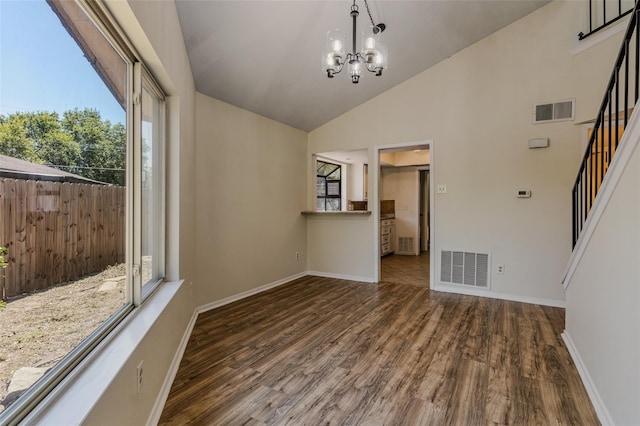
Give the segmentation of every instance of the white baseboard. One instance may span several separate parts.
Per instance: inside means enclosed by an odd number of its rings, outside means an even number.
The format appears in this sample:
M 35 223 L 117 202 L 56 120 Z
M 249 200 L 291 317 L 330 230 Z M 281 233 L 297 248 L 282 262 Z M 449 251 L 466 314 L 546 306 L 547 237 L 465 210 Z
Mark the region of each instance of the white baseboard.
M 317 276 L 322 277 L 338 279 L 353 281 L 371 283 L 375 282 L 372 277 L 368 277 L 348 275 L 338 274 L 325 272 L 313 271 L 307 271 L 307 275 Z
M 482 290 L 471 288 L 466 288 L 462 286 L 437 284 L 431 286 L 431 290 L 459 294 L 468 295 L 491 298 L 495 299 L 506 300 L 524 303 L 563 308 L 566 308 L 566 302 L 561 300 L 539 298 L 501 293 L 488 290 Z
M 190 337 L 198 316 L 196 309 L 194 312 L 186 328 L 166 376 L 149 417 L 146 425 L 157 425 L 159 421 L 173 382 L 176 376 Z
M 196 313 L 202 313 L 234 302 L 282 285 L 307 275 L 306 271 L 298 274 L 270 283 L 261 286 L 214 302 L 200 306 L 196 308 Z
M 571 357 L 581 378 L 601 424 L 605 426 L 614 425 L 614 423 L 591 378 L 578 351 L 567 330 L 565 330 L 561 335 Z

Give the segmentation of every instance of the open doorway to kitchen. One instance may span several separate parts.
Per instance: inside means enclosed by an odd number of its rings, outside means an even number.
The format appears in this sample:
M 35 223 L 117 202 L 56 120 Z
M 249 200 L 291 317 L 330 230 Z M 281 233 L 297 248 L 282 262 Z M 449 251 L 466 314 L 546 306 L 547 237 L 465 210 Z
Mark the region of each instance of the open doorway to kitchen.
M 430 286 L 431 274 L 432 214 L 431 180 L 432 166 L 432 155 L 431 142 L 379 148 L 377 153 L 379 166 L 377 200 L 379 204 L 379 281 L 392 282 L 421 286 Z

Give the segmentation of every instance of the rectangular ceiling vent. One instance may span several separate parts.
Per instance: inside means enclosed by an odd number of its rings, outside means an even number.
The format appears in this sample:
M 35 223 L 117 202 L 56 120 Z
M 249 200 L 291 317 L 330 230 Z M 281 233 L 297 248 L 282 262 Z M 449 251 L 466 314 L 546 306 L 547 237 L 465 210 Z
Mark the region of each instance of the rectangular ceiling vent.
M 484 288 L 489 288 L 489 254 L 465 252 L 459 251 L 447 251 L 443 250 L 441 253 L 441 266 L 440 270 L 441 274 L 440 281 L 444 283 L 458 284 Z
M 551 103 L 547 103 L 535 105 L 534 110 L 534 123 L 543 123 L 574 120 L 575 116 L 575 99 L 570 99 Z

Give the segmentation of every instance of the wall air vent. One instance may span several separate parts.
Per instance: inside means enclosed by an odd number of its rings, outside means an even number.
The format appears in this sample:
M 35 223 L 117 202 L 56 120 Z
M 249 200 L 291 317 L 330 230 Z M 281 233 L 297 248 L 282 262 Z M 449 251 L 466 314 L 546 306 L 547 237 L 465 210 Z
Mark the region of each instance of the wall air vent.
M 412 237 L 398 237 L 398 245 L 397 254 L 415 254 L 414 243 L 414 238 Z
M 442 250 L 441 255 L 440 281 L 444 283 L 459 284 L 484 288 L 489 288 L 489 254 L 455 251 L 448 251 Z
M 534 123 L 543 123 L 574 120 L 575 116 L 575 99 L 570 99 L 551 103 L 547 103 L 535 105 L 534 110 Z

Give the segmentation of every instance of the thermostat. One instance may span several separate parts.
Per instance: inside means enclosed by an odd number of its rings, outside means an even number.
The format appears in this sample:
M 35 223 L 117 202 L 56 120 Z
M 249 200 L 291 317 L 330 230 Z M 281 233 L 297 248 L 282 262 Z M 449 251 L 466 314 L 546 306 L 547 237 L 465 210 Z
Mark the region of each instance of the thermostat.
M 518 190 L 517 193 L 517 197 L 520 198 L 530 198 L 531 196 L 531 191 L 529 190 Z

